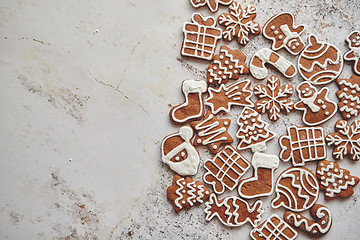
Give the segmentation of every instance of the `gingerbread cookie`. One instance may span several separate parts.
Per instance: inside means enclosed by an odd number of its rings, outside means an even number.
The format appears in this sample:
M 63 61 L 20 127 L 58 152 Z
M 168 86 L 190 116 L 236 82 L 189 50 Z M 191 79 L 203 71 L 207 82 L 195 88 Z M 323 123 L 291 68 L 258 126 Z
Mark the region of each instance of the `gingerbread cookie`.
M 313 161 L 317 161 L 322 160 L 326 158 L 326 148 L 325 137 L 324 132 L 322 127 L 305 127 L 291 126 L 287 128 L 287 135 L 284 135 L 279 138 L 279 142 L 281 149 L 279 155 L 281 160 L 286 161 L 292 160 L 293 166 L 304 166 L 306 162 Z
M 229 13 L 222 13 L 217 19 L 219 24 L 226 27 L 223 31 L 223 39 L 228 40 L 226 41 L 231 41 L 235 38 L 237 38 L 238 43 L 242 45 L 246 45 L 249 41 L 249 33 L 254 35 L 258 35 L 261 31 L 260 25 L 256 22 L 254 22 L 257 13 L 256 8 L 252 6 L 247 6 L 243 10 L 239 2 L 234 1 L 229 7 Z
M 256 152 L 254 152 L 252 160 L 252 165 L 254 169 L 253 177 L 248 178 L 240 181 L 238 189 L 238 192 L 241 198 L 250 199 L 260 197 L 268 196 L 272 194 L 274 188 L 273 184 L 274 180 L 273 174 L 275 170 L 279 164 L 279 159 L 276 155 L 272 155 Z
M 337 84 L 340 89 L 340 90 L 336 92 L 336 94 L 339 99 L 338 106 L 342 116 L 345 119 L 349 119 L 353 117 L 358 116 L 360 113 L 360 77 L 355 75 L 351 75 L 350 79 L 338 79 L 336 80 Z
M 185 80 L 182 84 L 182 91 L 185 97 L 185 101 L 182 103 L 171 108 L 169 115 L 171 121 L 175 124 L 183 124 L 195 120 L 201 119 L 205 113 L 204 108 L 203 99 L 203 95 L 207 90 L 207 85 L 205 81 Z
M 222 37 L 222 30 L 216 27 L 216 20 L 212 17 L 205 17 L 199 13 L 194 13 L 192 16 L 192 22 L 185 22 L 183 29 L 184 36 L 181 51 L 181 55 L 193 57 L 208 60 L 212 59 L 216 49 L 217 43 Z
M 300 38 L 300 34 L 304 31 L 305 27 L 304 25 L 295 25 L 295 19 L 293 14 L 288 12 L 284 12 L 276 15 L 269 19 L 265 24 L 263 28 L 263 36 L 268 39 L 272 41 L 272 50 L 276 51 L 282 48 L 284 48 L 293 55 L 297 55 L 301 52 L 305 45 L 304 41 Z
M 261 207 L 262 207 L 262 203 L 259 199 L 251 206 L 245 201 L 240 198 L 234 196 L 226 197 L 220 201 L 215 194 L 211 194 L 208 201 L 204 204 L 206 205 L 205 211 L 206 215 L 205 220 L 209 221 L 216 216 L 221 222 L 223 224 L 230 227 L 234 227 L 241 226 L 247 222 L 249 222 L 253 227 L 257 226 L 258 222 L 261 221 L 261 216 L 264 211 Z
M 190 0 L 190 2 L 194 8 L 198 8 L 207 5 L 211 12 L 217 12 L 219 8 L 219 4 L 224 5 L 229 5 L 234 0 Z
M 197 146 L 203 145 L 208 147 L 210 151 L 214 154 L 218 151 L 221 144 L 232 143 L 233 139 L 227 131 L 230 125 L 231 121 L 230 119 L 218 119 L 212 114 L 208 111 L 205 115 L 204 119 L 200 121 L 195 121 L 190 123 L 196 132 L 197 133 L 194 141 L 194 145 Z
M 303 231 L 307 234 L 313 237 L 321 237 L 327 233 L 330 229 L 332 224 L 332 219 L 331 214 L 329 209 L 323 205 L 319 204 L 315 204 L 310 211 L 311 216 L 316 220 L 314 221 L 309 219 L 298 213 L 290 211 L 286 211 L 283 216 L 285 221 L 294 227 Z
M 210 192 L 204 184 L 199 181 L 194 182 L 189 176 L 184 178 L 178 175 L 174 175 L 173 181 L 172 185 L 167 188 L 167 198 L 172 202 L 175 212 L 180 212 L 184 208 L 190 209 L 192 206 L 197 205 L 202 203 L 209 198 Z
M 320 92 L 313 86 L 306 82 L 304 82 L 297 86 L 297 90 L 300 100 L 294 106 L 295 109 L 303 111 L 303 115 L 302 119 L 305 124 L 311 126 L 318 125 L 325 122 L 334 116 L 337 110 L 337 104 L 328 97 L 329 89 L 326 87 L 321 88 Z
M 267 85 L 259 84 L 254 87 L 254 94 L 261 99 L 255 102 L 255 110 L 260 113 L 265 113 L 267 110 L 269 119 L 273 121 L 277 121 L 279 119 L 281 110 L 289 113 L 293 108 L 293 103 L 288 99 L 293 93 L 294 88 L 290 85 L 286 84 L 281 86 L 280 84 L 280 80 L 277 76 L 273 75 L 274 76 L 269 77 L 267 81 Z
M 249 74 L 249 69 L 245 63 L 246 57 L 244 53 L 239 49 L 233 50 L 225 46 L 221 46 L 219 51 L 219 55 L 215 55 L 213 59 L 213 63 L 208 66 L 207 73 L 207 80 L 209 85 L 216 85 L 225 84 L 230 80 L 236 80 L 240 78 L 240 74 Z
M 250 233 L 251 238 L 255 240 L 293 240 L 297 238 L 298 234 L 298 232 L 294 229 L 281 218 L 276 214 L 273 214 L 265 221 L 259 226 L 253 229 Z
M 344 54 L 344 60 L 349 61 L 354 61 L 353 69 L 356 74 L 360 75 L 360 31 L 353 31 L 347 36 L 346 40 L 350 49 L 349 51 Z
M 272 50 L 268 48 L 262 48 L 256 52 L 251 59 L 249 64 L 249 68 L 251 73 L 253 77 L 260 80 L 265 79 L 268 75 L 268 70 L 265 65 L 267 63 L 274 67 L 287 78 L 291 78 L 295 76 L 297 72 L 295 65 L 293 64 L 284 57 L 280 55 Z
M 255 111 L 251 108 L 245 107 L 241 113 L 238 119 L 237 123 L 239 126 L 236 136 L 239 140 L 239 144 L 238 144 L 236 149 L 241 150 L 249 148 L 254 152 L 262 151 L 266 149 L 266 142 L 274 138 L 274 133 L 269 130 L 269 124 L 261 119 L 260 114 Z
M 337 197 L 346 198 L 354 194 L 353 188 L 358 184 L 360 180 L 358 177 L 352 176 L 348 170 L 339 167 L 337 163 L 325 160 L 320 162 L 319 162 L 317 167 L 316 176 L 320 182 L 320 189 L 325 190 L 325 200 L 330 200 Z
M 222 111 L 229 113 L 231 106 L 248 106 L 253 107 L 254 105 L 253 101 L 251 100 L 252 92 L 250 88 L 249 89 L 250 84 L 250 80 L 242 80 L 244 81 L 239 81 L 230 85 L 226 86 L 223 83 L 219 88 L 215 88 L 209 87 L 208 90 L 209 95 L 206 100 L 205 105 L 209 106 L 213 114 L 216 114 Z
M 351 160 L 358 161 L 360 160 L 360 120 L 355 120 L 350 126 L 347 121 L 343 120 L 338 120 L 335 125 L 336 132 L 331 133 L 326 136 L 326 140 L 328 145 L 334 145 L 336 146 L 333 152 L 333 157 L 338 160 L 342 160 L 346 154 Z
M 162 155 L 162 161 L 167 164 L 168 164 L 171 169 L 180 175 L 194 175 L 197 173 L 200 160 L 198 152 L 195 148 L 190 141 L 194 134 L 192 127 L 184 126 L 179 129 L 179 132 L 166 136 L 163 140 L 161 145 Z
M 238 184 L 240 179 L 246 172 L 250 167 L 251 164 L 239 153 L 230 145 L 227 145 L 220 151 L 211 159 L 206 160 L 204 163 L 204 167 L 206 171 L 203 177 L 205 183 L 212 185 L 214 192 L 218 194 L 222 194 L 226 188 L 232 191 Z
M 314 205 L 318 198 L 319 192 L 319 186 L 317 180 L 315 176 L 309 169 L 302 167 L 294 167 L 286 170 L 278 177 L 275 190 L 276 196 L 273 200 L 271 204 L 273 208 L 278 208 L 281 206 L 293 211 L 299 212 L 310 208 Z
M 316 36 L 310 35 L 308 40 L 309 44 L 302 52 L 298 60 L 298 68 L 301 76 L 306 80 L 310 81 L 312 84 L 317 85 L 330 83 L 338 77 L 342 71 L 343 67 L 343 61 L 341 52 L 333 45 L 328 43 L 319 41 Z

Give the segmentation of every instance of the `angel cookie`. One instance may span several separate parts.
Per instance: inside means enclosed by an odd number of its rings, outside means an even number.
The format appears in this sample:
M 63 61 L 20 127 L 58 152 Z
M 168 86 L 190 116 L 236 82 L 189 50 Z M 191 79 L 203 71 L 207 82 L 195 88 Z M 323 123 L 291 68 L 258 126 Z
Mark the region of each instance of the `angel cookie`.
M 305 45 L 304 41 L 300 38 L 300 34 L 304 31 L 305 27 L 304 25 L 295 25 L 295 19 L 293 14 L 288 12 L 284 12 L 276 15 L 269 19 L 265 24 L 263 28 L 263 34 L 265 38 L 272 40 L 273 44 L 272 45 L 272 49 L 276 51 L 282 48 L 284 48 L 292 54 L 295 55 L 299 54 L 301 52 Z
M 320 90 L 320 92 L 313 86 L 306 82 L 304 82 L 297 86 L 297 90 L 300 100 L 294 106 L 295 109 L 303 111 L 303 115 L 302 119 L 305 124 L 311 126 L 318 125 L 325 122 L 334 116 L 337 110 L 337 106 L 336 103 L 328 98 L 329 89 L 325 87 Z
M 347 61 L 354 61 L 353 69 L 356 74 L 360 75 L 360 31 L 354 31 L 348 35 L 346 39 L 347 42 L 350 49 L 349 51 L 344 54 L 344 59 Z

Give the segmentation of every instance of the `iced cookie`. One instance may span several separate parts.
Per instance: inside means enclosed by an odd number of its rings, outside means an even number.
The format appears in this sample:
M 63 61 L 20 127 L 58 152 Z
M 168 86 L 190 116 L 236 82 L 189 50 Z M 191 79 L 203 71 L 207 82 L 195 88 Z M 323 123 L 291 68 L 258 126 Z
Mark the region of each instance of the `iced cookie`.
M 229 5 L 234 0 L 190 0 L 190 2 L 194 8 L 198 8 L 207 5 L 211 12 L 217 12 L 219 8 L 219 4 L 224 5 Z
M 350 49 L 349 51 L 344 54 L 344 60 L 349 61 L 354 61 L 353 69 L 356 74 L 360 75 L 360 32 L 358 31 L 353 31 L 347 36 L 346 40 Z
M 338 105 L 339 110 L 341 114 L 344 119 L 349 119 L 353 117 L 358 116 L 360 113 L 360 77 L 355 75 L 351 75 L 350 79 L 342 79 L 338 78 L 336 81 L 338 86 L 340 90 L 336 92 L 336 94 L 339 100 Z

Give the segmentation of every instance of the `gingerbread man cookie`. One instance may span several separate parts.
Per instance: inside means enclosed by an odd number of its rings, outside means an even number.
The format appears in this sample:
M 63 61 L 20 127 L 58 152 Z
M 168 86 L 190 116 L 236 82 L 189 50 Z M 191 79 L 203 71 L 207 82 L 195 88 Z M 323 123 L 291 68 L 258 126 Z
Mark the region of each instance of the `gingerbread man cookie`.
M 294 106 L 295 109 L 303 111 L 303 115 L 302 119 L 305 124 L 311 126 L 318 125 L 327 121 L 334 116 L 337 110 L 337 104 L 333 101 L 328 98 L 329 90 L 327 87 L 321 88 L 320 92 L 313 86 L 306 82 L 304 82 L 297 86 L 297 90 L 300 100 Z
M 229 5 L 234 0 L 190 0 L 190 2 L 194 8 L 199 8 L 199 7 L 207 5 L 211 12 L 217 12 L 219 8 L 219 4 L 225 5 Z
M 338 86 L 341 89 L 335 93 L 339 99 L 338 106 L 342 116 L 345 119 L 349 119 L 353 117 L 358 116 L 360 113 L 360 77 L 355 75 L 351 75 L 350 79 L 342 79 L 338 78 L 336 81 Z
M 356 31 L 358 30 L 352 32 L 347 36 L 346 40 L 350 49 L 349 51 L 344 54 L 344 59 L 347 61 L 354 61 L 353 69 L 356 74 L 360 75 L 360 31 Z

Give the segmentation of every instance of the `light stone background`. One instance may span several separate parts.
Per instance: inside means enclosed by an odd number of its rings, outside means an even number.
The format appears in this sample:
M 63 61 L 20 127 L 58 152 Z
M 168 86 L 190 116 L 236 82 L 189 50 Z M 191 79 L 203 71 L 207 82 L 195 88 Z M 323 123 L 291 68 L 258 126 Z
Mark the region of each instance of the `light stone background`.
M 185 21 L 190 21 L 192 12 L 197 11 L 216 17 L 228 9 L 221 7 L 218 13 L 213 14 L 205 7 L 198 10 L 192 8 L 188 0 L 131 0 L 109 1 L 1 0 L 0 5 L 0 111 L 0 150 L 1 154 L 0 179 L 0 239 L 247 239 L 251 226 L 247 224 L 239 228 L 227 228 L 214 218 L 211 222 L 205 222 L 204 204 L 176 215 L 166 197 L 166 188 L 171 184 L 173 175 L 169 168 L 161 163 L 160 152 L 160 143 L 163 137 L 178 130 L 168 119 L 169 107 L 183 101 L 180 85 L 183 79 L 204 79 L 208 61 L 183 58 L 179 55 L 182 39 L 181 29 Z M 242 1 L 258 8 L 257 21 L 263 26 L 267 19 L 279 12 L 290 11 L 296 15 L 296 22 L 306 24 L 306 30 L 302 36 L 305 40 L 309 34 L 314 33 L 322 40 L 330 41 L 344 53 L 347 49 L 344 39 L 353 30 L 360 28 L 358 0 L 327 1 L 304 0 L 270 1 Z M 334 222 L 331 230 L 324 239 L 357 239 L 360 233 L 359 186 L 353 196 L 345 200 L 336 199 L 326 203 L 333 215 Z M 270 128 L 279 136 L 285 133 L 285 127 L 294 124 L 302 125 L 299 112 L 294 111 L 274 123 L 270 123 Z M 241 48 L 249 59 L 257 49 L 270 46 L 270 42 L 259 36 L 252 37 L 249 44 Z M 347 158 L 340 162 L 342 167 L 350 169 L 352 174 L 360 176 L 360 163 L 355 163 Z M 263 220 L 273 213 L 283 214 L 284 209 L 272 210 L 269 204 L 274 195 L 263 199 L 265 211 Z M 230 115 L 222 115 L 233 119 L 229 132 L 234 138 L 237 128 L 235 123 L 241 108 L 233 108 Z M 202 179 L 203 161 L 211 156 L 206 148 L 200 148 L 201 166 L 194 180 Z M 275 138 L 268 145 L 266 153 L 278 154 L 279 148 Z M 324 125 L 326 133 L 332 132 L 335 121 L 341 117 L 339 113 Z M 341 77 L 350 77 L 352 73 L 350 64 L 346 63 Z M 291 164 L 283 162 L 275 173 L 276 177 Z M 335 100 L 336 83 L 332 83 L 328 85 L 331 91 L 330 97 Z M 281 79 L 283 83 L 301 83 L 300 76 L 290 80 Z M 282 50 L 278 52 L 296 62 L 297 58 Z M 235 41 L 230 43 L 220 42 L 234 48 L 239 48 Z M 251 160 L 251 152 L 243 151 L 244 156 Z M 306 164 L 310 168 L 315 171 L 315 164 Z M 234 190 L 224 195 L 238 195 Z M 318 203 L 325 203 L 321 193 Z M 308 239 L 302 233 L 298 239 Z M 252 86 L 259 82 L 250 77 L 253 81 Z M 329 159 L 333 158 L 329 147 Z M 250 170 L 245 177 L 252 176 Z M 291 99 L 297 100 L 296 93 Z

